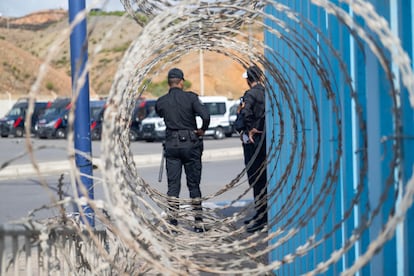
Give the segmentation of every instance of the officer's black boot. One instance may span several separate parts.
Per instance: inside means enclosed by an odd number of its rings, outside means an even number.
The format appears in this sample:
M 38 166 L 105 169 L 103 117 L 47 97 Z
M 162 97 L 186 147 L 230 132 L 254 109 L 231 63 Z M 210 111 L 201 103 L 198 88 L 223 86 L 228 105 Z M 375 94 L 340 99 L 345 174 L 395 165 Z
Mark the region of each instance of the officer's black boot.
M 255 215 L 250 218 L 249 218 L 245 220 L 244 219 L 244 224 L 250 224 L 251 222 L 256 220 L 258 216 L 256 212 Z
M 169 223 L 172 225 L 177 226 L 178 224 L 177 218 L 179 207 L 179 205 L 177 201 L 169 200 L 168 203 L 169 204 L 168 211 L 168 215 Z
M 207 230 L 203 227 L 203 223 L 201 202 L 197 202 L 193 203 L 193 211 L 195 214 L 195 221 L 194 232 L 200 233 L 205 231 Z
M 198 233 L 202 233 L 203 232 L 207 230 L 203 227 L 202 221 L 202 218 L 197 218 L 196 216 L 195 221 L 194 232 Z

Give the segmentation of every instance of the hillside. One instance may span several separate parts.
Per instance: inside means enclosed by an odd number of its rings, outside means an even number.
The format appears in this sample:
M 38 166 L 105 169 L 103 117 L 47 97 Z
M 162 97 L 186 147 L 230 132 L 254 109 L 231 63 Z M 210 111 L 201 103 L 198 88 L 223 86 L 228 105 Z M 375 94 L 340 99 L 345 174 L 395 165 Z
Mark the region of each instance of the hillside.
M 39 67 L 45 59 L 51 46 L 68 25 L 67 12 L 60 10 L 55 11 L 44 11 L 19 18 L 0 19 L 0 46 L 2 50 L 0 54 L 0 98 L 7 97 L 9 92 L 14 99 L 26 95 L 30 89 L 39 71 Z M 140 33 L 140 27 L 131 19 L 127 18 L 121 23 L 119 28 L 112 29 L 117 24 L 121 17 L 114 15 L 89 16 L 87 22 L 89 38 L 90 86 L 91 96 L 106 96 L 110 89 L 118 65 L 129 45 Z M 241 76 L 243 69 L 237 64 L 228 58 L 216 53 L 206 52 L 204 56 L 204 79 L 205 95 L 223 95 L 234 98 L 239 97 L 247 87 Z M 41 85 L 39 91 L 41 98 L 52 98 L 56 96 L 71 95 L 69 40 L 68 37 L 53 58 L 47 76 Z M 200 93 L 199 52 L 194 52 L 184 56 L 176 66 L 184 70 L 186 77 L 192 84 L 191 90 Z M 153 79 L 153 82 L 160 82 L 164 80 L 166 72 Z M 97 54 L 93 54 L 97 45 L 103 46 Z M 111 30 L 110 39 L 102 42 Z M 257 34 L 260 38 L 263 34 Z
M 13 95 L 27 94 L 35 81 L 42 61 L 28 52 L 6 41 L 0 40 L 0 48 L 2 49 L 2 53 L 0 59 L 2 65 L 0 73 L 0 88 L 3 93 L 9 92 Z M 49 67 L 47 74 L 41 85 L 43 94 L 42 96 L 49 96 L 53 97 L 55 93 L 59 95 L 67 95 L 71 90 L 71 81 L 70 77 L 60 70 Z

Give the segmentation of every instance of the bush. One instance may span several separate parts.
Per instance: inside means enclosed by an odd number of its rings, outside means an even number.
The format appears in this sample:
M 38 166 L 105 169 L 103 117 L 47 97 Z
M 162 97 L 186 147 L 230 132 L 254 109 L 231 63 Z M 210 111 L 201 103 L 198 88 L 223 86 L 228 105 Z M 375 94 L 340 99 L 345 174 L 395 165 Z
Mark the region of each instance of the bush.
M 51 91 L 54 90 L 54 84 L 51 82 L 47 82 L 46 85 L 47 90 Z
M 114 48 L 112 48 L 113 53 L 114 52 L 122 52 L 122 53 L 126 51 L 131 43 L 130 41 L 126 42 L 124 44 Z
M 89 14 L 91 16 L 112 16 L 123 16 L 125 13 L 125 11 L 111 11 L 109 12 L 103 11 L 99 9 L 92 9 Z
M 157 98 L 167 93 L 169 89 L 167 80 L 164 80 L 164 81 L 157 83 L 149 83 L 147 87 L 146 86 L 146 91 L 155 97 L 157 97 Z M 184 90 L 189 90 L 192 84 L 190 82 L 186 80 L 184 83 Z M 142 89 L 142 85 L 140 88 L 140 92 Z M 146 83 L 148 82 L 147 80 Z

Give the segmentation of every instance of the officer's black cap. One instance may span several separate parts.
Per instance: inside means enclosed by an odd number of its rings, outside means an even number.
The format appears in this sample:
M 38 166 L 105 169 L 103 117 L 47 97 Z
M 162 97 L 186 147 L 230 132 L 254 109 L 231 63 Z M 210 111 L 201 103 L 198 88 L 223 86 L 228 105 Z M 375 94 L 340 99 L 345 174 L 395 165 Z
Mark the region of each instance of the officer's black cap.
M 247 79 L 252 82 L 255 81 L 259 81 L 262 79 L 263 73 L 261 69 L 258 66 L 254 65 L 252 66 L 250 66 L 243 75 L 243 78 Z
M 172 78 L 180 79 L 184 80 L 184 76 L 183 71 L 177 68 L 175 68 L 171 69 L 168 73 L 168 79 L 174 79 Z

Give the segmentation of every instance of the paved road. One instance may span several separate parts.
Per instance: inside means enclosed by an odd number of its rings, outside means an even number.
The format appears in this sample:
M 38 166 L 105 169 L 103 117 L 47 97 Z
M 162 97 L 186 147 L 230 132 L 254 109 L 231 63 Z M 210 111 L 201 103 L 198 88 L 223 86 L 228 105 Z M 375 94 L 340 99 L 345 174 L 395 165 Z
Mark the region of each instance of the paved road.
M 42 139 L 33 138 L 29 141 L 34 150 L 36 150 L 35 157 L 40 161 L 45 161 L 58 160 L 67 157 L 68 142 L 67 140 L 53 139 Z M 0 138 L 0 162 L 2 163 L 15 157 L 19 154 L 27 151 L 26 138 Z M 205 143 L 205 150 L 225 148 L 236 148 L 241 149 L 240 140 L 235 136 L 221 140 L 217 140 L 207 137 L 204 139 Z M 161 153 L 161 142 L 156 142 L 150 143 L 143 141 L 134 141 L 136 142 L 131 142 L 130 147 L 133 153 L 138 155 Z M 92 153 L 94 157 L 99 157 L 101 153 L 101 141 L 92 141 Z M 13 163 L 17 164 L 29 162 L 29 158 L 22 158 Z
M 36 174 L 27 149 L 27 142 L 25 139 L 3 138 L 0 141 L 0 152 L 2 152 L 0 159 L 0 166 L 5 167 L 0 170 L 0 180 L 5 180 L 15 178 L 24 178 Z M 68 153 L 68 142 L 64 140 L 48 139 L 44 140 L 38 139 L 31 139 L 30 144 L 33 149 L 33 155 L 40 169 L 43 174 L 57 173 L 70 168 Z M 238 159 L 242 158 L 242 150 L 237 136 L 220 140 L 205 138 L 205 150 L 203 156 L 203 161 L 215 160 Z M 139 141 L 130 143 L 130 148 L 134 156 L 134 160 L 137 166 L 141 167 L 152 166 L 159 166 L 161 157 L 161 143 L 148 143 L 144 141 Z M 93 141 L 92 146 L 93 163 L 98 166 L 101 164 L 101 142 L 97 141 Z
M 67 142 L 60 140 L 39 140 L 33 139 L 33 145 L 47 147 L 43 150 L 36 153 L 42 173 L 45 177 L 43 185 L 35 174 L 32 166 L 27 156 L 0 171 L 0 224 L 26 215 L 31 210 L 51 201 L 50 196 L 57 198 L 57 185 L 60 174 L 64 173 L 65 192 L 70 196 L 72 189 L 70 185 L 68 170 L 69 166 L 68 161 L 64 160 L 66 153 L 65 149 Z M 201 187 L 204 196 L 211 196 L 215 194 L 239 174 L 243 168 L 242 152 L 237 137 L 218 141 L 206 139 L 203 166 L 203 171 Z M 158 177 L 160 162 L 160 155 L 158 151 L 161 147 L 160 143 L 133 142 L 131 146 L 131 151 L 138 153 L 134 157 L 139 175 L 154 188 L 165 194 L 167 185 L 165 170 L 162 181 L 158 183 Z M 24 139 L 0 139 L 0 151 L 8 153 L 0 156 L 0 160 L 3 164 L 8 159 L 16 155 L 16 151 L 21 152 L 25 150 Z M 238 186 L 220 195 L 216 196 L 207 201 L 213 204 L 231 201 L 247 191 L 248 185 L 244 177 Z M 95 199 L 104 199 L 103 189 L 101 181 L 97 180 L 95 184 Z M 46 217 L 57 215 L 50 211 L 41 211 L 35 217 L 42 216 Z M 182 197 L 188 197 L 188 192 L 183 175 Z M 93 142 L 93 152 L 99 153 L 100 142 Z M 240 199 L 250 201 L 252 196 L 250 190 Z M 94 175 L 97 179 L 101 178 L 100 169 L 95 169 Z M 13 148 L 14 154 L 9 153 Z M 48 187 L 43 187 L 44 183 Z
M 44 183 L 37 177 L 31 177 L 15 179 L 0 180 L 0 225 L 9 221 L 17 219 L 28 215 L 29 211 L 51 203 L 53 198 L 58 199 L 58 185 L 61 174 L 50 174 L 44 177 Z M 237 159 L 233 160 L 209 161 L 203 163 L 203 172 L 201 186 L 203 196 L 211 196 L 215 194 L 233 179 L 241 170 L 243 166 L 242 161 Z M 138 173 L 152 188 L 156 189 L 161 193 L 165 194 L 167 189 L 167 181 L 165 173 L 163 176 L 162 182 L 158 182 L 158 166 L 138 168 Z M 244 177 L 238 186 L 220 195 L 213 197 L 204 203 L 208 204 L 221 204 L 235 199 L 246 191 L 248 187 Z M 94 195 L 96 200 L 106 200 L 99 170 L 94 170 Z M 68 173 L 64 173 L 61 181 L 63 188 L 64 196 L 73 196 L 73 191 Z M 59 215 L 55 208 L 49 210 L 45 209 L 36 213 L 36 218 L 42 218 L 53 217 Z M 181 197 L 188 198 L 188 190 L 183 176 Z M 250 201 L 252 197 L 252 192 L 248 191 L 241 199 Z M 71 212 L 73 207 L 67 205 L 66 210 Z

